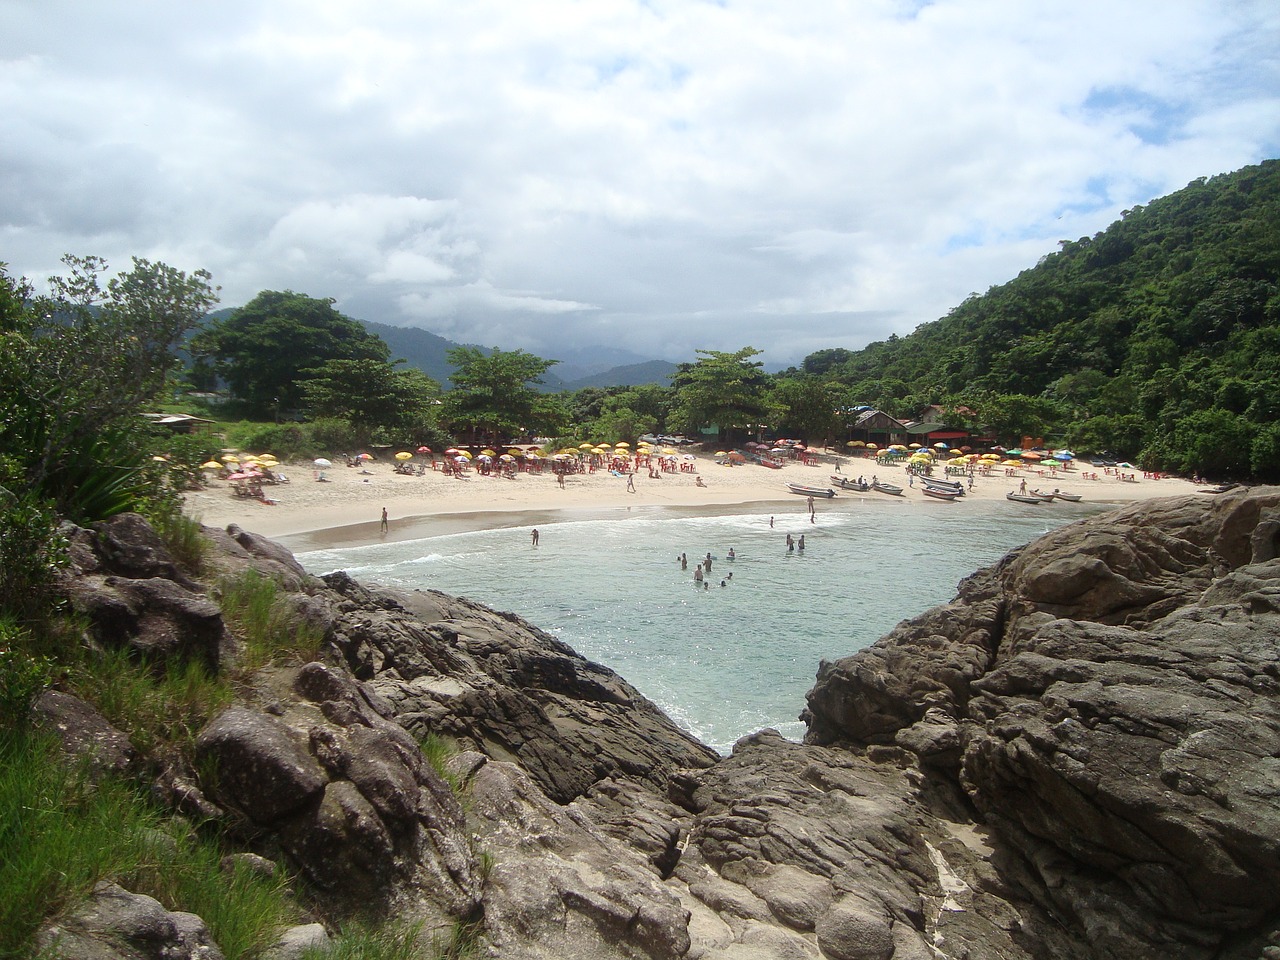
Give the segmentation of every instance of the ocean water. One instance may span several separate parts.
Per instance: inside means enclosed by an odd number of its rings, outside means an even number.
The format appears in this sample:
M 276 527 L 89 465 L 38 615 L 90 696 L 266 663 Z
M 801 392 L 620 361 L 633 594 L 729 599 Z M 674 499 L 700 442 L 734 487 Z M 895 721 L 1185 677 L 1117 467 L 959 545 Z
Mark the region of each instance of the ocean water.
M 911 503 L 870 495 L 819 502 L 816 523 L 810 523 L 804 501 L 710 509 L 645 508 L 538 524 L 540 544 L 532 546 L 529 524 L 432 536 L 430 520 L 421 522 L 421 538 L 298 553 L 298 558 L 312 574 L 342 569 L 365 582 L 405 589 L 436 589 L 518 614 L 567 643 L 585 657 L 612 667 L 702 741 L 724 753 L 742 736 L 768 726 L 795 740 L 803 737 L 804 725 L 797 720 L 821 659 L 844 657 L 874 642 L 898 622 L 954 597 L 959 580 L 1051 529 L 1099 511 L 1087 504 Z M 714 560 L 706 588 L 694 586 L 693 566 L 709 552 Z M 788 552 L 784 540 L 805 536 L 805 550 Z M 677 561 L 682 552 L 689 558 L 687 571 Z

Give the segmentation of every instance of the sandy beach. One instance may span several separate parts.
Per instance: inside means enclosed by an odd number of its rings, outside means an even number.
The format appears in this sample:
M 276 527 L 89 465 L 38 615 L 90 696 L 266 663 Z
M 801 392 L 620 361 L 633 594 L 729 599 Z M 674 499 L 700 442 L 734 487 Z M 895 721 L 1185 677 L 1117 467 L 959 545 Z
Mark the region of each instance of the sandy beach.
M 434 532 L 448 533 L 525 523 L 551 523 L 558 515 L 607 515 L 610 511 L 635 507 L 723 506 L 778 502 L 780 512 L 806 509 L 805 499 L 786 490 L 787 481 L 827 488 L 835 471 L 851 478 L 876 476 L 905 488 L 902 498 L 836 489 L 838 496 L 890 499 L 911 508 L 948 507 L 963 509 L 966 499 L 953 504 L 938 503 L 910 488 L 904 467 L 831 452 L 818 453 L 814 466 L 790 461 L 780 471 L 751 464 L 724 466 L 707 454 L 694 454 L 694 472 L 663 473 L 660 479 L 649 478 L 644 467 L 633 475 L 635 492 L 628 492 L 627 478 L 605 470 L 569 475 L 562 489 L 548 466 L 540 473 L 520 473 L 511 479 L 468 471 L 460 479 L 428 468 L 423 476 L 397 474 L 392 461 L 375 461 L 362 468 L 338 466 L 325 471 L 322 483 L 311 464 L 284 464 L 281 469 L 290 482 L 264 487 L 271 504 L 234 496 L 229 482 L 211 479 L 205 488 L 186 494 L 187 513 L 209 526 L 224 527 L 230 523 L 296 547 L 346 544 L 424 536 L 422 522 L 432 519 Z M 990 476 L 977 476 L 968 499 L 999 500 L 1025 480 L 1028 488 L 1079 493 L 1086 502 L 1112 504 L 1191 493 L 1198 489 L 1192 482 L 1175 477 L 1145 478 L 1138 472 L 1128 481 L 1099 468 L 1071 466 L 1061 469 L 1023 467 L 1006 476 L 1006 467 L 995 467 Z M 380 533 L 381 511 L 385 506 L 389 519 L 387 534 Z

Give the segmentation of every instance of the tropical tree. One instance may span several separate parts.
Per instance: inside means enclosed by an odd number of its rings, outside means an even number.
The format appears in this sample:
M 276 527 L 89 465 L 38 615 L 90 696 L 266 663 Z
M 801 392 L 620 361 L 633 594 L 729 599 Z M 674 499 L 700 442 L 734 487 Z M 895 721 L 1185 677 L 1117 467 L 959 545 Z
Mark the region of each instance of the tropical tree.
M 295 408 L 303 400 L 300 385 L 307 371 L 317 369 L 332 360 L 390 360 L 390 350 L 381 338 L 368 332 L 362 324 L 334 310 L 332 299 L 320 299 L 289 291 L 263 291 L 225 319 L 211 324 L 192 340 L 191 349 L 195 359 L 209 362 L 238 398 L 247 402 L 252 412 L 262 415 Z
M 554 434 L 562 427 L 567 409 L 562 401 L 539 392 L 534 385 L 542 383 L 542 375 L 558 361 L 544 359 L 518 349 L 514 351 L 494 350 L 488 353 L 477 347 L 464 346 L 451 349 L 446 356 L 456 369 L 451 378 L 453 386 L 443 397 L 443 417 L 457 431 L 466 431 L 494 442 L 531 431 Z
M 398 369 L 387 361 L 366 358 L 362 359 L 334 359 L 304 373 L 306 378 L 298 384 L 308 410 L 314 416 L 340 418 L 365 432 L 378 427 L 393 429 L 407 427 L 429 421 L 441 388 L 436 382 L 416 368 Z
M 748 431 L 767 417 L 770 409 L 767 397 L 770 381 L 762 368 L 762 363 L 751 359 L 763 352 L 752 347 L 745 347 L 733 353 L 709 350 L 696 350 L 701 359 L 692 364 L 682 364 L 672 379 L 676 397 L 676 408 L 672 415 L 688 432 L 700 431 L 704 426 L 716 425 L 721 436 L 735 429 Z
M 799 436 L 809 441 L 828 440 L 840 434 L 842 423 L 840 410 L 844 400 L 844 390 L 839 384 L 811 376 L 800 376 L 777 380 L 771 399 L 780 409 L 779 429 L 788 436 Z

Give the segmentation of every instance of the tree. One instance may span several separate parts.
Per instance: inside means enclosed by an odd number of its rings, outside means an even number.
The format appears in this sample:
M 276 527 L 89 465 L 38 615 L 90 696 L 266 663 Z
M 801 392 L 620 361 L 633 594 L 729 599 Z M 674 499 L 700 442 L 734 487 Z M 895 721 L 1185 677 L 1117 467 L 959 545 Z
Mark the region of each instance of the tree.
M 222 321 L 211 324 L 193 339 L 191 347 L 194 357 L 212 362 L 219 376 L 227 382 L 236 396 L 248 403 L 257 415 L 295 408 L 302 400 L 300 385 L 306 371 L 316 369 L 332 360 L 390 360 L 390 350 L 382 339 L 368 332 L 360 323 L 334 310 L 332 299 L 317 299 L 290 291 L 264 291 Z
M 839 411 L 843 400 L 843 390 L 839 385 L 816 377 L 804 376 L 778 380 L 773 392 L 773 400 L 782 408 L 780 428 L 787 436 L 798 436 L 809 442 L 836 437 L 841 432 L 842 416 Z
M 562 403 L 537 391 L 532 385 L 542 383 L 542 375 L 558 361 L 544 359 L 521 350 L 505 351 L 495 349 L 487 355 L 481 348 L 465 346 L 449 350 L 447 357 L 456 369 L 451 378 L 453 386 L 444 396 L 444 417 L 457 429 L 466 430 L 495 442 L 530 431 L 555 432 L 560 426 L 566 409 Z
M 313 416 L 342 418 L 367 433 L 378 426 L 392 429 L 409 427 L 431 419 L 432 406 L 440 393 L 439 385 L 415 368 L 397 370 L 390 362 L 367 358 L 363 359 L 333 359 L 303 374 L 307 377 L 298 384 L 309 411 Z
M 750 359 L 763 352 L 752 347 L 745 347 L 733 353 L 708 350 L 696 350 L 702 359 L 692 364 L 683 364 L 671 380 L 676 393 L 676 410 L 672 413 L 688 432 L 696 431 L 707 425 L 716 425 L 722 437 L 733 429 L 747 430 L 764 420 L 769 412 L 767 397 L 769 378 L 763 371 L 761 362 Z
M 27 282 L 12 280 L 0 264 L 0 485 L 54 504 L 60 514 L 80 522 L 101 519 L 160 495 L 164 484 L 150 458 L 148 430 L 139 413 L 155 398 L 175 364 L 176 345 L 217 300 L 208 272 L 185 273 L 161 263 L 134 258 L 130 270 L 101 283 L 108 266 L 102 258 L 66 256 L 69 276 L 51 278 L 51 297 L 34 297 Z

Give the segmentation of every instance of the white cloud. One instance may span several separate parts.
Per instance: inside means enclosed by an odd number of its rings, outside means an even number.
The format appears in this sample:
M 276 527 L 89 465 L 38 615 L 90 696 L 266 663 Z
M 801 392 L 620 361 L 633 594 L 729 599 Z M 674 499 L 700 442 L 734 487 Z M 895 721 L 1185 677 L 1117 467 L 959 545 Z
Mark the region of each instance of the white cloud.
M 762 346 L 769 361 L 788 362 L 824 346 L 857 346 L 940 316 L 970 293 L 1008 279 L 1065 240 L 1101 230 L 1124 209 L 1184 185 L 1280 153 L 1280 9 L 1266 0 L 1088 0 L 1055 6 L 1007 0 L 869 0 L 856 4 L 789 4 L 776 0 L 503 3 L 394 0 L 359 8 L 332 0 L 234 1 L 214 6 L 0 1 L 0 106 L 7 128 L 0 146 L 0 256 L 17 272 L 43 277 L 64 251 L 100 253 L 122 264 L 131 253 L 213 271 L 230 305 L 283 286 L 338 300 L 340 308 L 379 322 L 416 323 L 455 339 L 553 352 L 567 340 L 685 359 L 695 347 Z

